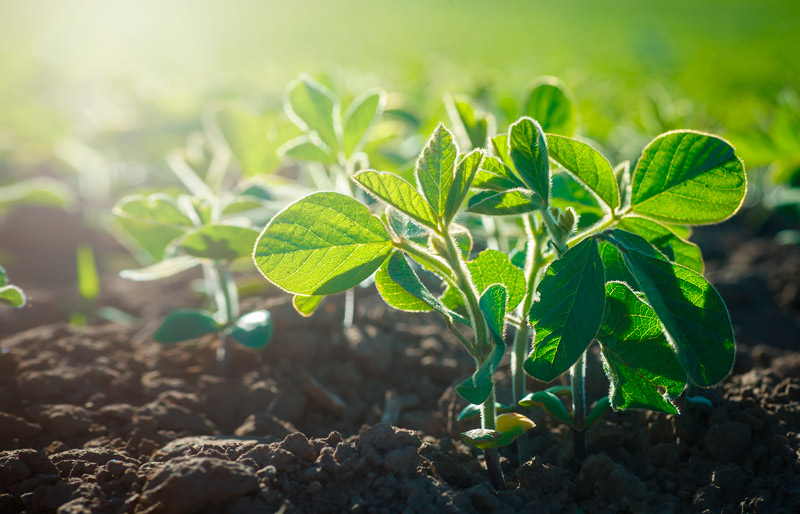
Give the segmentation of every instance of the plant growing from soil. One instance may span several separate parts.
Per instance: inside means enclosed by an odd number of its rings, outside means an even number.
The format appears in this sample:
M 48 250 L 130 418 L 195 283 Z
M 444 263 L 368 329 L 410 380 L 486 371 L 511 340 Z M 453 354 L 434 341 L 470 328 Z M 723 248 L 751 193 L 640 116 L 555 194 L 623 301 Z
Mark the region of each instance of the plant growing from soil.
M 584 433 L 587 420 L 595 418 L 604 406 L 601 402 L 587 419 L 584 381 L 586 350 L 595 339 L 600 345 L 604 369 L 610 380 L 609 403 L 613 409 L 646 408 L 675 414 L 679 413 L 672 401 L 689 383 L 702 387 L 713 386 L 728 375 L 734 360 L 734 339 L 727 310 L 717 291 L 702 277 L 703 262 L 698 247 L 684 239 L 688 226 L 720 222 L 737 212 L 745 195 L 746 181 L 743 165 L 727 142 L 715 136 L 692 131 L 672 131 L 657 137 L 645 148 L 632 173 L 628 165 L 619 166 L 616 174 L 604 156 L 585 142 L 544 132 L 537 121 L 526 117 L 511 125 L 508 135 L 493 138 L 494 157 L 487 157 L 472 187 L 482 190 L 470 199 L 469 210 L 483 215 L 522 216 L 527 233 L 526 292 L 512 356 L 512 369 L 515 399 L 523 392 L 520 368 L 538 380 L 549 382 L 570 371 L 572 411 L 569 415 L 554 391 L 544 391 L 516 401 L 525 407 L 540 402 L 552 415 L 574 426 L 576 457 L 585 455 Z M 553 206 L 551 161 L 594 196 L 605 214 L 595 224 L 575 234 L 581 204 L 561 209 Z M 528 329 L 533 330 L 533 347 L 528 355 Z
M 228 187 L 226 178 L 227 158 L 213 157 L 207 161 L 209 169 L 202 179 L 180 151 L 169 156 L 171 168 L 189 192 L 175 197 L 161 193 L 128 196 L 120 200 L 114 208 L 116 223 L 124 237 L 137 243 L 140 249 L 158 262 L 140 269 L 122 270 L 121 276 L 132 280 L 145 281 L 162 279 L 198 266 L 203 270 L 203 291 L 211 302 L 212 309 L 179 309 L 170 314 L 154 332 L 153 339 L 164 344 L 172 344 L 216 333 L 220 341 L 217 356 L 220 374 L 227 375 L 230 371 L 231 342 L 235 341 L 251 348 L 261 348 L 269 342 L 272 332 L 270 313 L 263 309 L 243 314 L 239 312 L 238 289 L 232 275 L 232 266 L 235 261 L 250 255 L 258 233 L 249 214 L 262 211 L 273 196 L 264 186 L 254 183 Z
M 22 289 L 17 286 L 10 284 L 6 270 L 0 265 L 0 302 L 16 308 L 21 308 L 26 305 L 27 301 L 26 297 Z
M 354 99 L 343 113 L 340 99 L 331 90 L 304 74 L 289 84 L 285 97 L 285 112 L 304 134 L 289 141 L 279 149 L 279 153 L 285 158 L 305 163 L 312 182 L 318 189 L 330 189 L 357 198 L 361 192 L 350 179 L 356 169 L 368 167 L 369 160 L 367 154 L 363 151 L 369 137 L 371 129 L 382 115 L 385 103 L 385 93 L 379 90 L 367 91 Z M 312 298 L 295 296 L 293 300 L 294 307 L 303 316 L 311 316 L 323 299 L 320 294 Z M 345 305 L 344 326 L 351 326 L 354 314 L 354 291 L 348 288 Z
M 254 262 L 268 280 L 293 294 L 311 297 L 341 292 L 356 286 L 374 273 L 377 289 L 387 303 L 397 309 L 414 312 L 434 311 L 442 316 L 448 328 L 475 359 L 476 372 L 456 388 L 470 403 L 481 405 L 481 428 L 462 434 L 467 442 L 484 450 L 490 478 L 497 488 L 504 487 L 497 448 L 509 443 L 534 425 L 521 414 L 510 413 L 496 414 L 494 374 L 505 352 L 505 315 L 517 306 L 524 281 L 505 255 L 492 250 L 479 254 L 470 266 L 467 261 L 473 243 L 469 232 L 454 221 L 480 168 L 484 151 L 476 150 L 461 156 L 450 133 L 441 124 L 429 139 L 416 164 L 414 185 L 392 173 L 369 170 L 358 172 L 352 179 L 372 196 L 388 206 L 381 217 L 374 216 L 366 205 L 347 195 L 336 192 L 314 193 L 290 205 L 271 220 L 258 239 L 254 252 Z M 420 268 L 433 273 L 449 287 L 447 294 L 459 296 L 466 315 L 457 313 L 423 283 L 406 257 L 411 258 Z M 459 327 L 468 327 L 465 334 Z

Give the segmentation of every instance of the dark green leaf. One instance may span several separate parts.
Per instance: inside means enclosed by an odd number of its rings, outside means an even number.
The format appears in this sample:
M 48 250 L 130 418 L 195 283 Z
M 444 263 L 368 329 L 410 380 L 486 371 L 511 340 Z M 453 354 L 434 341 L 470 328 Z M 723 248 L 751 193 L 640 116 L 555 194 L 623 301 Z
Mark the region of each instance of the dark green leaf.
M 489 449 L 501 447 L 502 433 L 496 430 L 484 429 L 474 429 L 463 433 L 462 432 L 461 437 L 463 442 L 471 446 L 481 449 Z
M 204 335 L 218 332 L 222 328 L 210 312 L 198 310 L 176 310 L 168 316 L 160 327 L 153 333 L 153 339 L 160 343 L 167 344 L 171 344 L 198 338 Z
M 610 407 L 610 400 L 608 396 L 604 396 L 596 402 L 590 411 L 583 426 L 587 428 L 594 424 Z
M 528 394 L 518 404 L 524 407 L 530 407 L 540 405 L 551 415 L 557 419 L 569 425 L 573 424 L 573 420 L 563 403 L 556 394 L 548 390 Z
M 356 285 L 371 275 L 388 256 L 392 248 L 392 242 L 381 221 L 370 213 L 367 207 L 350 197 L 334 192 L 322 192 L 309 195 L 288 206 L 271 220 L 257 241 L 254 257 L 257 266 L 266 278 L 285 290 L 302 295 L 325 295 L 344 291 Z
M 468 206 L 468 212 L 479 214 L 495 216 L 514 215 L 524 214 L 541 208 L 544 204 L 543 199 L 535 193 L 524 189 L 517 189 L 503 192 L 487 191 L 483 191 L 471 197 Z
M 672 261 L 687 267 L 699 273 L 703 272 L 704 265 L 701 251 L 698 246 L 677 236 L 671 229 L 657 222 L 644 218 L 632 216 L 627 216 L 618 222 L 617 228 L 640 235 L 663 253 Z
M 533 377 L 546 382 L 551 381 L 569 369 L 584 352 L 596 335 L 602 319 L 605 294 L 603 266 L 595 239 L 589 238 L 569 250 L 548 268 L 538 288 L 541 299 L 533 304 L 530 313 L 530 320 L 535 328 L 534 349 L 524 363 L 524 370 Z
M 635 213 L 664 222 L 682 224 L 703 224 L 719 222 L 729 217 L 739 209 L 746 193 L 746 179 L 743 163 L 734 153 L 733 147 L 724 140 L 715 136 L 692 131 L 675 131 L 658 136 L 644 150 L 632 176 L 632 208 Z
M 232 337 L 240 343 L 247 347 L 256 349 L 265 347 L 270 340 L 273 332 L 273 327 L 271 319 L 270 312 L 266 310 L 258 310 L 246 314 L 240 317 L 229 330 Z
M 466 421 L 480 416 L 483 405 L 469 404 L 465 407 L 464 407 L 457 418 L 457 421 Z M 499 413 L 509 412 L 513 409 L 507 405 L 495 402 L 495 410 Z
M 735 352 L 733 332 L 727 309 L 717 291 L 699 274 L 680 265 L 669 262 L 640 236 L 619 230 L 611 231 L 612 241 L 620 250 L 626 265 L 635 277 L 639 287 L 658 316 L 676 351 L 679 360 L 693 383 L 706 387 L 718 383 L 728 375 L 734 362 Z
M 637 296 L 627 284 L 619 282 L 608 282 L 606 286 L 606 303 L 603 324 L 597 336 L 601 344 L 604 368 L 611 384 L 609 395 L 611 405 L 615 410 L 633 408 L 645 408 L 675 414 L 679 413 L 668 398 L 678 396 L 686 385 L 686 373 L 682 368 L 662 329 L 659 319 L 654 310 Z

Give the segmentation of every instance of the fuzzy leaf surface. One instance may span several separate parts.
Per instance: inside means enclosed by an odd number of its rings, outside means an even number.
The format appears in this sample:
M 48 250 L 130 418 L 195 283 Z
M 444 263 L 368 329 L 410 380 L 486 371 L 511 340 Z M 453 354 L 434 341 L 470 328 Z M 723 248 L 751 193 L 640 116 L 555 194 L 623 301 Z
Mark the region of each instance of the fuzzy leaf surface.
M 539 195 L 530 191 L 523 189 L 518 189 L 503 192 L 487 191 L 482 191 L 470 198 L 467 211 L 473 213 L 494 216 L 519 215 L 534 211 L 543 206 L 543 200 Z
M 634 212 L 653 219 L 669 223 L 698 225 L 719 222 L 731 216 L 739 209 L 746 193 L 746 178 L 742 161 L 735 155 L 733 147 L 726 141 L 715 136 L 692 131 L 673 131 L 657 137 L 644 150 L 633 173 L 631 204 Z
M 454 170 L 457 154 L 457 149 L 452 136 L 441 123 L 431 136 L 416 163 L 415 174 L 421 190 L 437 217 L 444 217 L 447 203 L 447 198 L 454 180 Z
M 509 156 L 519 176 L 531 190 L 539 195 L 544 201 L 546 205 L 549 201 L 550 193 L 550 174 L 549 161 L 545 136 L 538 122 L 530 118 L 524 117 L 510 126 L 508 139 L 509 151 Z
M 436 215 L 424 197 L 409 183 L 400 177 L 392 173 L 367 170 L 354 175 L 353 180 L 367 192 L 402 212 L 423 225 L 433 228 L 437 227 Z
M 459 210 L 469 192 L 470 187 L 479 169 L 483 158 L 483 154 L 481 150 L 474 150 L 460 159 L 456 166 L 453 183 L 447 197 L 445 212 L 445 221 L 448 223 L 453 219 Z
M 586 143 L 565 137 L 552 134 L 547 134 L 547 146 L 550 157 L 582 183 L 586 187 L 593 192 L 612 210 L 620 206 L 620 200 L 617 182 L 610 164 L 602 154 Z

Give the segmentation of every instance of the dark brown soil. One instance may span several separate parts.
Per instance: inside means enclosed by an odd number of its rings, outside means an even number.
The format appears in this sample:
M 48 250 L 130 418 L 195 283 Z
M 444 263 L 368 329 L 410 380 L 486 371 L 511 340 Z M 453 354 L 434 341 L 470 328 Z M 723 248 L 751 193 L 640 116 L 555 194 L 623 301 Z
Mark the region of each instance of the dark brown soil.
M 496 494 L 490 486 L 480 454 L 459 441 L 458 433 L 474 426 L 454 421 L 464 404 L 451 387 L 471 372 L 471 360 L 434 316 L 401 313 L 388 309 L 373 293 L 360 289 L 356 327 L 342 330 L 340 301 L 334 301 L 311 319 L 300 319 L 280 295 L 246 299 L 244 307 L 271 308 L 276 325 L 274 340 L 260 353 L 236 347 L 233 378 L 218 377 L 213 337 L 165 348 L 148 339 L 154 323 L 170 309 L 201 301 L 187 293 L 189 276 L 159 284 L 135 284 L 104 276 L 104 304 L 118 306 L 144 320 L 136 329 L 100 322 L 80 330 L 61 322 L 32 328 L 38 308 L 49 313 L 45 319 L 63 319 L 70 307 L 62 298 L 36 300 L 19 322 L 20 311 L 0 311 L 0 450 L 0 512 L 119 513 L 169 513 L 344 512 L 406 513 L 467 512 L 651 512 L 800 513 L 800 247 L 779 246 L 769 237 L 741 237 L 736 225 L 696 233 L 708 259 L 707 274 L 727 300 L 740 344 L 733 374 L 717 388 L 703 392 L 714 407 L 685 407 L 680 417 L 643 412 L 610 413 L 588 431 L 589 457 L 580 464 L 573 459 L 571 432 L 536 409 L 530 415 L 539 425 L 529 433 L 534 457 L 520 466 L 511 451 L 502 458 L 510 489 Z M 595 360 L 587 377 L 591 400 L 606 392 L 607 384 Z M 28 289 L 46 291 L 49 285 L 39 282 Z

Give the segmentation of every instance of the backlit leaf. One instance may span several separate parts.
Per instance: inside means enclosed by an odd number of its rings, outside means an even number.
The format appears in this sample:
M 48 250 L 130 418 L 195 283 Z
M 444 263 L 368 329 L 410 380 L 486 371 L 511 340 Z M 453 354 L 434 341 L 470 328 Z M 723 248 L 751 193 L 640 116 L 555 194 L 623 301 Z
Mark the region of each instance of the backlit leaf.
M 314 132 L 319 138 L 334 154 L 338 151 L 339 145 L 334 119 L 338 114 L 339 109 L 338 102 L 330 91 L 307 75 L 303 75 L 289 85 L 287 93 L 287 112 L 294 123 L 304 130 Z
M 571 94 L 559 79 L 552 77 L 543 77 L 536 82 L 529 94 L 525 106 L 525 115 L 537 120 L 545 132 L 570 136 L 574 134 L 578 124 L 578 113 L 576 104 Z
M 369 193 L 407 215 L 416 221 L 432 228 L 437 228 L 436 216 L 425 198 L 409 183 L 395 174 L 370 170 L 360 172 L 353 176 L 356 183 Z
M 611 165 L 603 155 L 588 144 L 562 136 L 547 134 L 548 151 L 551 158 L 576 178 L 586 187 L 593 192 L 612 210 L 620 206 L 620 201 L 617 183 Z
M 703 272 L 704 265 L 701 251 L 697 245 L 679 237 L 669 228 L 658 222 L 641 217 L 631 216 L 626 216 L 615 225 L 620 229 L 640 235 L 667 256 L 672 261 L 687 267 L 699 273 Z
M 0 303 L 4 303 L 16 308 L 22 308 L 27 302 L 24 292 L 19 287 L 12 285 L 6 285 L 1 287 L 0 288 Z
M 439 217 L 443 217 L 445 213 L 447 198 L 454 179 L 454 169 L 457 153 L 457 149 L 451 135 L 444 126 L 440 124 L 427 143 L 416 163 L 415 172 L 416 178 L 423 194 L 428 201 L 435 214 Z
M 381 92 L 375 93 L 373 92 L 365 94 L 353 101 L 345 113 L 343 119 L 343 149 L 346 156 L 349 157 L 363 146 L 367 134 L 370 128 L 381 115 L 385 101 L 385 95 Z
M 308 296 L 293 295 L 292 302 L 294 308 L 301 316 L 306 317 L 310 316 L 314 313 L 325 296 L 320 295 Z
M 512 125 L 509 130 L 509 155 L 519 176 L 528 187 L 544 199 L 545 204 L 549 203 L 550 193 L 550 173 L 548 153 L 544 132 L 537 122 L 531 118 L 523 117 Z
M 180 243 L 180 247 L 186 254 L 194 257 L 210 259 L 217 261 L 224 260 L 228 261 L 251 255 L 255 242 L 259 235 L 258 231 L 252 228 L 230 225 L 207 225 L 189 233 Z
M 543 199 L 537 194 L 524 189 L 517 189 L 503 192 L 487 191 L 483 191 L 471 197 L 468 206 L 468 212 L 479 214 L 495 216 L 516 215 L 524 214 L 541 208 L 544 204 Z

